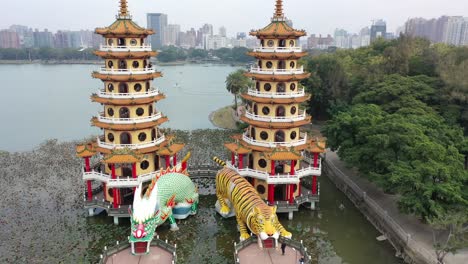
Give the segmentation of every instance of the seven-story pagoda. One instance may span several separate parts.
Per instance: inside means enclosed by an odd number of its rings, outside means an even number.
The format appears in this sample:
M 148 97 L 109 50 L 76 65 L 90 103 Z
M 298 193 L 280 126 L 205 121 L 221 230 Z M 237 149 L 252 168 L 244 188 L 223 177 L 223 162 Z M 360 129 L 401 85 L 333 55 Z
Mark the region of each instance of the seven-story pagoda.
M 97 28 L 95 32 L 104 37 L 105 43 L 94 53 L 105 60 L 105 66 L 99 70 L 92 73 L 93 77 L 102 80 L 104 87 L 91 97 L 92 101 L 99 103 L 104 106 L 103 112 L 91 120 L 93 126 L 100 127 L 104 134 L 92 142 L 77 146 L 77 155 L 85 159 L 85 167 L 82 178 L 87 182 L 87 198 L 86 205 L 91 216 L 97 208 L 107 210 L 108 214 L 113 217 L 117 224 L 119 217 L 128 217 L 127 208 L 132 204 L 134 188 L 140 184 L 150 182 L 157 170 L 177 165 L 177 153 L 182 150 L 184 144 L 174 143 L 174 136 L 164 135 L 158 127 L 169 119 L 155 108 L 155 103 L 166 97 L 150 84 L 154 79 L 162 76 L 160 72 L 155 70 L 149 60 L 158 54 L 147 43 L 147 36 L 154 34 L 154 31 L 143 28 L 134 23 L 128 11 L 126 0 L 120 0 L 120 11 L 115 22 L 107 28 Z M 94 155 L 100 159 L 97 164 L 91 165 L 90 160 Z M 186 161 L 182 164 L 186 169 Z
M 250 33 L 260 40 L 260 46 L 248 54 L 257 59 L 258 64 L 250 69 L 246 76 L 252 78 L 256 87 L 251 87 L 242 96 L 247 102 L 247 111 L 240 119 L 249 125 L 244 134 L 234 136 L 235 142 L 225 144 L 226 148 L 233 154 L 231 164 L 236 167 L 241 175 L 248 178 L 259 194 L 271 204 L 278 204 L 278 212 L 288 212 L 291 219 L 293 211 L 297 211 L 300 204 L 307 202 L 314 208 L 318 198 L 318 188 L 317 178 L 321 173 L 319 154 L 324 152 L 325 144 L 301 132 L 300 127 L 311 123 L 311 117 L 299 106 L 310 99 L 310 95 L 306 94 L 303 87 L 298 82 L 311 76 L 298 63 L 299 59 L 307 55 L 300 47 L 299 38 L 306 35 L 306 31 L 293 29 L 287 22 L 283 12 L 282 0 L 277 0 L 275 12 L 270 24 L 264 28 Z M 301 182 L 307 177 L 312 177 L 311 181 L 310 190 L 303 190 Z M 307 160 L 308 166 L 301 166 L 301 160 Z

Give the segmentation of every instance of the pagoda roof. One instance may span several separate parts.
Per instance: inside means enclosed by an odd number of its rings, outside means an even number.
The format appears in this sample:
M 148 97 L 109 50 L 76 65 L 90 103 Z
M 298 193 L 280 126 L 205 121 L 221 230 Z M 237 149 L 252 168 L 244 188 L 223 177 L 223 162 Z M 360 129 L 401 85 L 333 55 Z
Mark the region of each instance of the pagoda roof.
M 325 153 L 326 151 L 326 143 L 325 139 L 319 138 L 315 138 L 313 139 L 312 139 L 309 146 L 306 150 L 309 152 L 314 153 Z
M 224 146 L 230 151 L 234 153 L 241 154 L 248 154 L 252 152 L 252 150 L 241 145 L 242 144 L 232 142 L 230 143 L 225 143 Z
M 120 105 L 124 106 L 133 105 L 138 105 L 151 103 L 156 102 L 162 100 L 166 98 L 165 94 L 159 93 L 158 95 L 141 98 L 121 99 L 123 98 L 104 98 L 100 97 L 96 94 L 93 94 L 90 99 L 94 102 L 100 103 L 108 105 Z
M 250 34 L 251 36 L 255 36 L 259 38 L 273 38 L 271 39 L 280 38 L 298 38 L 306 35 L 305 30 L 297 30 L 289 26 L 286 21 L 282 19 L 276 20 L 275 21 L 275 17 L 272 22 L 267 26 L 262 29 L 251 31 Z
M 306 94 L 305 96 L 292 98 L 268 98 L 258 97 L 247 94 L 241 94 L 241 97 L 249 101 L 258 102 L 256 103 L 275 104 L 287 104 L 302 103 L 310 99 L 311 95 Z
M 175 143 L 170 145 L 169 145 L 161 149 L 157 152 L 158 155 L 163 156 L 169 156 L 179 152 L 185 147 L 185 144 L 179 143 Z
M 81 158 L 90 157 L 95 156 L 96 152 L 92 143 L 85 143 L 87 144 L 77 145 L 76 148 L 76 153 L 78 157 L 83 157 Z
M 152 30 L 141 27 L 131 20 L 130 16 L 119 16 L 115 22 L 109 26 L 104 28 L 96 28 L 95 33 L 106 37 L 110 37 L 119 36 L 127 37 L 136 36 L 134 37 L 153 35 L 155 32 Z
M 262 29 L 250 32 L 250 35 L 255 36 L 259 38 L 296 38 L 301 37 L 306 35 L 306 32 L 303 30 L 298 30 L 294 29 L 287 24 L 285 16 L 283 10 L 283 0 L 276 0 L 274 16 L 273 15 L 272 21 L 269 25 Z
M 132 149 L 126 148 L 125 149 L 113 150 L 107 155 L 105 157 L 102 161 L 103 163 L 108 164 L 120 164 L 135 163 L 140 162 L 143 158 L 143 156 Z
M 302 160 L 303 158 L 301 154 L 297 152 L 296 152 L 294 148 L 278 148 L 273 150 L 271 153 L 267 153 L 265 156 L 270 160 L 282 161 L 291 160 Z
M 112 124 L 108 123 L 100 122 L 97 117 L 93 117 L 91 121 L 92 125 L 100 128 L 119 131 L 134 131 L 153 127 L 158 126 L 170 120 L 166 117 L 162 117 L 154 121 L 144 122 L 145 123 L 124 124 Z
M 271 122 L 252 120 L 244 115 L 242 116 L 241 116 L 240 120 L 246 123 L 254 126 L 263 128 L 272 129 L 290 128 L 299 127 L 311 123 L 311 118 L 312 117 L 308 116 L 303 120 L 299 121 L 285 122 Z

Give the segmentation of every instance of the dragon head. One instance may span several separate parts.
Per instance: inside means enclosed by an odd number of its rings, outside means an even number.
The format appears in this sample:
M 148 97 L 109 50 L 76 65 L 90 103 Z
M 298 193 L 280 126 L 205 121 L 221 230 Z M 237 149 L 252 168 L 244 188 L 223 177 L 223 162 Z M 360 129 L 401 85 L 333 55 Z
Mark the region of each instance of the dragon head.
M 276 206 L 268 207 L 268 209 L 261 209 L 257 207 L 254 207 L 253 218 L 257 226 L 258 236 L 263 240 L 270 238 L 278 239 L 280 234 L 276 227 L 279 222 L 276 213 Z
M 158 224 L 157 218 L 158 220 L 159 211 L 158 192 L 156 184 L 151 184 L 148 189 L 144 195 L 142 195 L 142 185 L 140 184 L 135 191 L 135 195 L 133 205 L 133 211 L 130 211 L 131 219 L 131 235 L 129 239 L 130 242 L 148 242 L 152 240 L 154 236 L 156 228 Z

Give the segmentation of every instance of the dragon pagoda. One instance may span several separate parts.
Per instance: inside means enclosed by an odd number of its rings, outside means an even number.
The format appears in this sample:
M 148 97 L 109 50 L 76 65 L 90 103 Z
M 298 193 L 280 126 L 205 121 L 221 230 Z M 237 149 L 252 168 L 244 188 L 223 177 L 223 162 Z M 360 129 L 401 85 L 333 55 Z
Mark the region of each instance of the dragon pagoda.
M 255 85 L 241 95 L 247 102 L 246 112 L 239 118 L 249 126 L 244 133 L 233 137 L 234 142 L 224 144 L 231 154 L 231 167 L 235 168 L 241 176 L 245 177 L 265 201 L 266 199 L 270 205 L 277 205 L 277 213 L 288 213 L 290 220 L 301 204 L 307 203 L 314 210 L 319 199 L 319 186 L 317 177 L 321 175 L 320 154 L 325 152 L 325 142 L 301 132 L 301 127 L 311 123 L 311 118 L 300 106 L 311 98 L 299 83 L 310 76 L 299 63 L 299 59 L 308 54 L 301 48 L 299 39 L 306 35 L 306 31 L 293 29 L 284 15 L 282 0 L 277 0 L 274 14 L 270 24 L 262 29 L 251 31 L 250 35 L 258 38 L 261 45 L 248 54 L 255 57 L 258 63 L 245 74 L 254 81 Z M 309 182 L 308 189 L 303 188 L 304 182 Z
M 109 216 L 114 216 L 114 223 L 118 224 L 120 217 L 130 217 L 129 209 L 133 202 L 135 189 L 141 185 L 146 188 L 155 177 L 159 170 L 179 166 L 182 172 L 187 168 L 187 160 L 177 163 L 177 154 L 184 148 L 184 144 L 177 143 L 174 136 L 164 134 L 159 127 L 169 119 L 156 109 L 155 102 L 165 99 L 165 95 L 152 86 L 152 81 L 162 76 L 151 64 L 150 58 L 158 55 L 148 43 L 147 38 L 155 31 L 140 27 L 133 21 L 128 9 L 126 0 L 120 0 L 120 9 L 115 22 L 108 27 L 95 29 L 96 34 L 102 35 L 105 43 L 94 53 L 105 60 L 105 66 L 92 73 L 92 77 L 101 80 L 103 86 L 96 93 L 91 96 L 91 100 L 103 106 L 103 111 L 91 119 L 91 124 L 101 129 L 102 133 L 98 138 L 77 146 L 76 151 L 78 156 L 84 159 L 85 164 L 82 175 L 83 179 L 86 183 L 86 198 L 85 205 L 91 216 L 105 210 Z

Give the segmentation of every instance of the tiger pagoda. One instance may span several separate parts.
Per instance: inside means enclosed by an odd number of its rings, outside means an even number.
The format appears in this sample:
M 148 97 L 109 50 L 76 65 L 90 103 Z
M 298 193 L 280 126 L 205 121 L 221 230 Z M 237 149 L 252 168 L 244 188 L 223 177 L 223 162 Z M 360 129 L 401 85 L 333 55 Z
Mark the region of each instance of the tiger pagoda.
M 76 151 L 78 156 L 84 159 L 85 166 L 82 175 L 83 179 L 86 183 L 86 197 L 85 206 L 89 211 L 90 216 L 105 210 L 109 216 L 114 216 L 114 223 L 118 224 L 120 217 L 130 217 L 129 210 L 132 204 L 135 190 L 141 184 L 147 186 L 159 170 L 177 166 L 177 154 L 184 148 L 184 144 L 177 143 L 174 136 L 163 134 L 159 127 L 169 119 L 156 109 L 155 102 L 165 99 L 165 95 L 151 85 L 155 78 L 163 77 L 161 73 L 156 71 L 149 60 L 157 54 L 148 43 L 147 38 L 156 32 L 138 26 L 132 19 L 129 13 L 126 0 L 120 0 L 120 10 L 114 23 L 107 27 L 95 29 L 96 34 L 102 35 L 106 42 L 94 53 L 105 60 L 105 66 L 92 73 L 92 77 L 102 81 L 103 87 L 91 96 L 91 100 L 103 106 L 103 111 L 91 119 L 91 124 L 101 129 L 102 133 L 98 138 L 77 146 Z M 187 167 L 187 161 L 183 160 L 180 165 L 184 171 Z
M 234 142 L 226 143 L 225 147 L 231 152 L 231 166 L 237 169 L 238 173 L 249 181 L 265 201 L 266 199 L 270 205 L 278 205 L 277 213 L 288 213 L 289 219 L 293 218 L 293 212 L 298 210 L 301 204 L 310 203 L 311 210 L 315 208 L 319 200 L 319 186 L 317 177 L 321 175 L 320 154 L 325 152 L 325 145 L 324 141 L 312 137 L 301 131 L 301 127 L 311 123 L 311 118 L 300 106 L 312 97 L 307 94 L 299 82 L 310 76 L 297 61 L 308 54 L 300 47 L 299 38 L 306 35 L 306 31 L 293 29 L 289 24 L 284 14 L 282 0 L 277 0 L 274 14 L 270 24 L 262 29 L 251 31 L 250 35 L 258 38 L 261 45 L 248 54 L 257 59 L 258 64 L 250 68 L 246 75 L 254 81 L 255 85 L 241 95 L 247 102 L 246 112 L 239 119 L 249 125 L 244 134 L 233 136 Z M 308 188 L 303 187 L 305 181 L 309 183 Z

